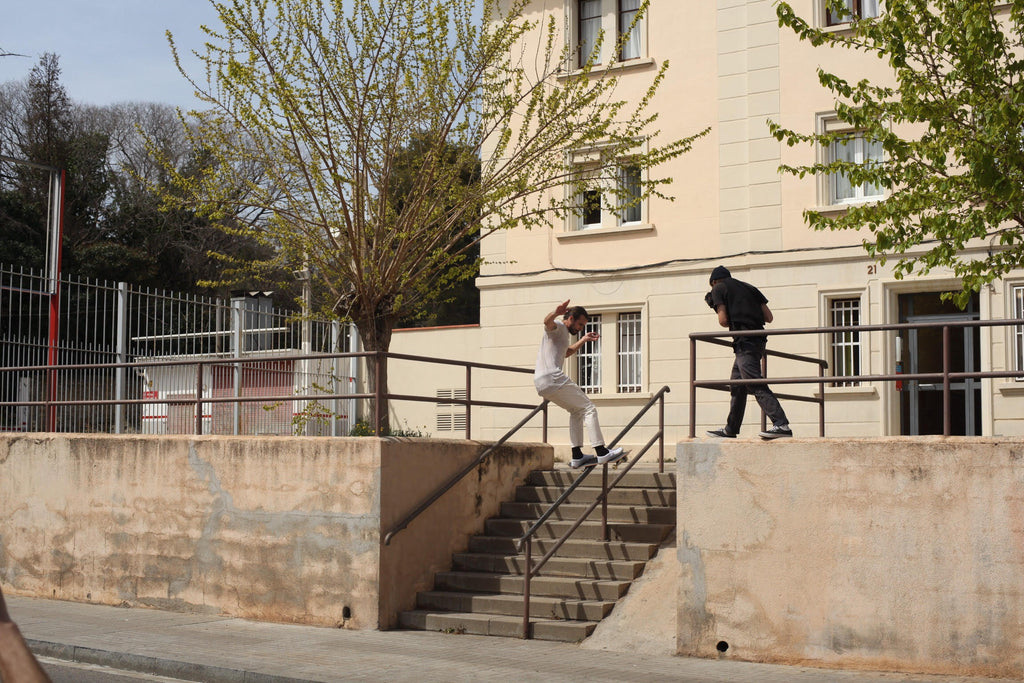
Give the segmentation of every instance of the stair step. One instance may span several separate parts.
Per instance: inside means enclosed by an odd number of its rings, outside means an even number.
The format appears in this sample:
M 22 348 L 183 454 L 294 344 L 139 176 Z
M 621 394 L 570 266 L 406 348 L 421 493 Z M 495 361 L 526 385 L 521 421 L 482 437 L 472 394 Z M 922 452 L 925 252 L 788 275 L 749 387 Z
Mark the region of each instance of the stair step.
M 657 552 L 658 544 L 652 543 L 590 540 L 573 537 L 564 543 L 554 557 L 565 557 L 607 560 L 632 560 L 647 561 Z M 484 553 L 514 555 L 519 552 L 516 546 L 516 538 L 508 536 L 491 536 L 482 535 L 470 537 L 468 550 L 473 553 Z M 543 538 L 534 538 L 532 545 L 534 555 L 538 558 L 549 551 L 554 544 L 555 540 Z
M 613 540 L 660 544 L 674 528 L 674 524 L 654 524 L 608 523 L 609 538 Z M 494 518 L 485 521 L 485 531 L 486 535 L 521 537 L 534 524 L 529 520 Z M 560 538 L 573 527 L 574 521 L 550 520 L 540 526 L 535 533 L 535 538 Z M 576 539 L 602 540 L 602 525 L 600 521 L 585 521 L 573 533 L 572 537 Z
M 487 593 L 479 594 L 450 591 L 425 591 L 417 594 L 417 608 L 426 610 L 437 611 L 492 614 L 521 617 L 523 612 L 523 595 L 493 594 Z M 615 605 L 615 601 L 597 600 L 576 600 L 531 594 L 530 607 L 531 618 L 544 618 L 566 620 L 598 621 L 610 613 Z
M 531 595 L 558 597 L 585 600 L 617 600 L 627 593 L 631 581 L 589 579 L 574 577 L 537 576 L 531 579 Z M 515 575 L 474 572 L 447 571 L 438 573 L 435 577 L 435 589 L 442 591 L 460 591 L 474 593 L 497 593 L 521 595 L 523 591 L 524 577 Z
M 522 637 L 522 617 L 465 613 L 440 613 L 423 610 L 415 610 L 401 613 L 399 622 L 402 627 L 423 630 L 442 631 L 463 634 L 487 635 L 509 637 Z M 573 621 L 538 619 L 531 619 L 529 625 L 530 634 L 533 639 L 569 642 L 580 642 L 592 633 L 598 623 L 591 621 Z
M 570 576 L 603 579 L 631 580 L 640 576 L 646 564 L 642 561 L 614 560 L 564 557 L 554 556 L 540 569 L 539 576 Z M 525 554 L 457 553 L 453 557 L 453 570 L 516 574 L 520 575 L 525 572 Z
M 616 489 L 644 488 L 663 489 L 674 491 L 676 487 L 675 473 L 663 473 L 630 471 L 623 478 L 616 487 Z M 536 470 L 530 473 L 527 479 L 528 484 L 539 486 L 567 487 L 580 476 L 582 470 L 564 469 Z M 583 486 L 600 486 L 602 475 L 601 468 L 598 467 L 588 475 L 584 482 Z M 613 479 L 619 475 L 615 469 L 609 468 L 609 480 Z
M 662 506 L 676 507 L 676 494 L 674 490 L 645 488 L 622 489 L 617 487 L 608 493 L 608 505 Z M 535 502 L 552 503 L 562 495 L 564 489 L 556 486 L 518 486 L 515 499 L 518 502 Z M 581 486 L 570 494 L 565 503 L 579 503 L 588 504 L 594 501 L 601 492 L 600 486 L 592 487 Z
M 676 524 L 676 508 L 665 506 L 642 506 L 608 505 L 608 518 L 610 522 L 621 522 L 671 524 Z M 508 518 L 537 519 L 550 507 L 550 503 L 530 502 L 507 502 L 501 504 L 501 515 Z M 554 513 L 550 519 L 567 520 L 575 521 L 589 506 L 581 503 L 563 503 Z

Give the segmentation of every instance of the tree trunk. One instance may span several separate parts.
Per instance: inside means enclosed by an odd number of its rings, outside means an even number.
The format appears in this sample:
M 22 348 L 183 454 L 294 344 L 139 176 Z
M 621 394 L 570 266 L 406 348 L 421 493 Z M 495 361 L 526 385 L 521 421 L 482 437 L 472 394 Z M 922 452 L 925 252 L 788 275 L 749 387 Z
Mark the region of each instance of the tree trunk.
M 378 437 L 390 435 L 388 391 L 388 365 L 386 357 L 367 356 L 368 380 L 370 391 L 384 397 L 379 403 L 375 398 L 371 400 L 369 414 L 366 419 Z M 385 352 L 389 351 L 394 321 L 391 315 L 369 315 L 356 318 L 356 323 L 364 350 L 370 352 Z

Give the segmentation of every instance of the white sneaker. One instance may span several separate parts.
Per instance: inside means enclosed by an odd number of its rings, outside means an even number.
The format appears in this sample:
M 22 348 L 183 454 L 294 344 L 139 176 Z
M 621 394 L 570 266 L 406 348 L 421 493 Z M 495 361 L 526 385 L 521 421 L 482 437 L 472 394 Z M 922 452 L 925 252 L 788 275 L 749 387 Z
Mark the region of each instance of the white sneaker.
M 569 464 L 571 468 L 576 469 L 584 467 L 594 466 L 598 464 L 599 460 L 595 455 L 588 454 L 578 459 L 572 459 Z
M 624 457 L 625 453 L 624 448 L 618 447 L 608 451 L 605 455 L 599 456 L 595 460 L 599 464 L 604 464 L 614 462 Z

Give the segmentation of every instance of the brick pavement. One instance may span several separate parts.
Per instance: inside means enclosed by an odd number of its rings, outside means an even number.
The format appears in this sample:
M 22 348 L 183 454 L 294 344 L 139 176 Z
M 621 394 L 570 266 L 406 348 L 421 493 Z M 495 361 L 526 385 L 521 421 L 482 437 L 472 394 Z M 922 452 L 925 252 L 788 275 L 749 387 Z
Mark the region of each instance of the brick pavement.
M 298 681 L 387 681 L 425 683 L 600 682 L 771 683 L 919 683 L 980 682 L 984 679 L 841 671 L 602 650 L 587 650 L 571 644 L 437 633 L 404 631 L 369 632 L 256 622 L 213 615 L 186 614 L 136 608 L 128 609 L 51 600 L 8 596 L 9 609 L 37 654 L 199 681 L 242 683 L 294 683 Z

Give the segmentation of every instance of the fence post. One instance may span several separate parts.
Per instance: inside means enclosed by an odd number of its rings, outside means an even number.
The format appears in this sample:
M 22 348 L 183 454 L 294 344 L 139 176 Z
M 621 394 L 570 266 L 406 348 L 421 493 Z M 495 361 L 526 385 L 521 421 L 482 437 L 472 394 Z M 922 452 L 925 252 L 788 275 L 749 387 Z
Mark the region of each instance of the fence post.
M 820 398 L 819 401 L 819 437 L 825 437 L 825 402 L 826 398 L 825 393 L 825 383 L 821 380 L 818 385 Z M 819 364 L 818 369 L 819 378 L 824 378 L 825 371 L 825 367 Z
M 128 283 L 119 281 L 117 290 L 116 317 L 116 363 L 128 363 L 127 345 L 128 325 Z M 124 419 L 126 406 L 121 401 L 125 400 L 127 367 L 122 367 L 115 368 L 115 399 L 118 403 L 114 405 L 114 430 L 116 434 L 124 433 Z
M 761 369 L 762 379 L 763 377 L 766 381 L 768 377 L 767 368 L 767 353 L 765 349 L 763 353 L 761 361 Z M 767 428 L 767 417 L 764 409 L 760 409 L 761 421 L 760 420 L 761 427 L 761 431 L 765 431 Z M 768 387 L 767 383 L 763 386 Z
M 233 409 L 232 416 L 233 426 L 232 430 L 234 435 L 239 435 L 241 431 L 241 403 L 237 399 L 241 397 L 242 376 L 243 370 L 240 360 L 242 356 L 244 337 L 243 333 L 244 319 L 242 304 L 242 300 L 232 300 L 230 304 L 231 308 L 231 328 L 233 343 L 233 356 L 236 360 L 233 364 L 233 395 L 236 399 L 233 403 Z
M 381 364 L 383 357 L 380 351 L 375 352 L 374 376 L 375 380 L 374 385 L 374 421 L 373 434 L 379 437 L 383 435 L 380 432 L 382 413 L 381 368 Z
M 203 417 L 202 403 L 203 393 L 203 364 L 201 361 L 197 363 L 196 388 L 195 417 L 195 435 L 203 435 L 202 421 Z

